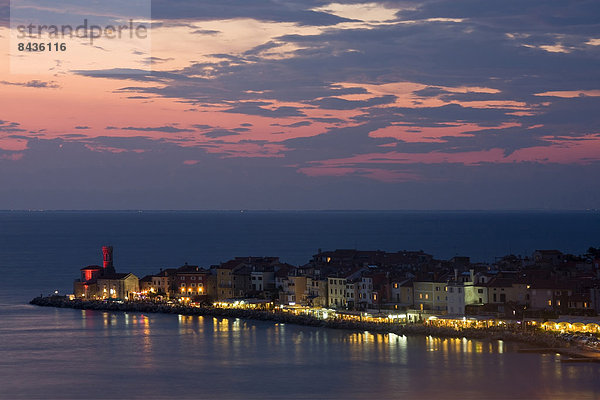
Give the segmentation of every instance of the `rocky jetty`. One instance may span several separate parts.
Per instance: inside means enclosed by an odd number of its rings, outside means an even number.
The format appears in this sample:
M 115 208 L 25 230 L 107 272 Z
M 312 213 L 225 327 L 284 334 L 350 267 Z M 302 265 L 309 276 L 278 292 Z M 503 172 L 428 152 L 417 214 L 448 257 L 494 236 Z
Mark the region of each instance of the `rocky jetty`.
M 452 328 L 438 327 L 422 324 L 377 323 L 334 319 L 323 320 L 311 316 L 290 314 L 286 312 L 209 307 L 201 307 L 149 302 L 119 302 L 70 300 L 63 296 L 35 297 L 29 304 L 40 306 L 117 312 L 161 313 L 198 316 L 204 316 L 248 319 L 320 327 L 358 331 L 367 331 L 375 333 L 393 333 L 399 335 L 421 335 L 445 338 L 489 339 L 494 340 L 516 341 L 546 348 L 563 349 L 569 348 L 569 344 L 555 333 L 536 330 L 528 330 L 501 328 L 472 328 L 457 330 Z

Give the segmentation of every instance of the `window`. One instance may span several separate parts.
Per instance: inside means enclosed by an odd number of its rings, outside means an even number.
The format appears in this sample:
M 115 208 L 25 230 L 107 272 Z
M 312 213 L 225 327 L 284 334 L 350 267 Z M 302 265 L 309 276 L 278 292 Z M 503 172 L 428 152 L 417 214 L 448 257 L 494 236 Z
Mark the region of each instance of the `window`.
M 195 283 L 191 283 L 191 287 L 195 287 Z
M 478 289 L 478 291 L 477 289 L 478 293 L 483 293 L 483 289 Z
M 429 299 L 428 294 L 425 294 L 425 299 Z
M 196 277 L 195 276 L 191 276 L 191 280 L 196 280 Z
M 435 289 L 437 291 L 441 290 L 440 289 L 440 288 L 436 286 Z
M 394 285 L 395 290 L 396 289 L 398 288 L 398 284 L 396 282 Z
M 420 293 L 419 296 L 420 300 L 421 299 L 423 298 L 423 294 Z
M 181 275 L 180 280 L 185 280 L 185 278 L 186 277 L 182 276 Z
M 181 287 L 185 287 L 185 283 L 183 283 L 182 282 Z
M 462 293 L 462 288 L 458 288 L 458 293 Z
M 450 287 L 449 292 L 452 293 L 453 293 L 453 289 L 454 288 Z

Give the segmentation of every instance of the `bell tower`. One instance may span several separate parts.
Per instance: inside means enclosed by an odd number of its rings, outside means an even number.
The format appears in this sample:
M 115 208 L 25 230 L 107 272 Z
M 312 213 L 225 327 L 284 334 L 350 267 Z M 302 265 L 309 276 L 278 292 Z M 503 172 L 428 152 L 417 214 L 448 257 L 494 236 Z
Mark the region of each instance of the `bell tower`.
M 113 247 L 111 246 L 104 246 L 102 247 L 103 259 L 103 273 L 106 274 L 114 274 L 115 270 L 113 264 Z

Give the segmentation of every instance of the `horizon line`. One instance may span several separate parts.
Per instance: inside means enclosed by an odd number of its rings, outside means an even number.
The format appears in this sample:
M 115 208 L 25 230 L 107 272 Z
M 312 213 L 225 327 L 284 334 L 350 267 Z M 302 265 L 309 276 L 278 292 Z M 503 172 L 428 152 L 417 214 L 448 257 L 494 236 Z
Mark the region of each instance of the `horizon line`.
M 577 209 L 568 209 L 528 208 L 484 209 L 486 208 L 476 209 L 337 209 L 333 208 L 329 209 L 247 209 L 242 208 L 238 209 L 155 209 L 151 208 L 109 209 L 80 209 L 76 208 L 70 209 L 34 209 L 0 209 L 2 213 L 13 212 L 29 212 L 33 213 L 38 212 L 136 212 L 140 213 L 145 212 L 233 212 L 237 213 L 254 212 L 599 212 L 600 209 L 595 208 Z

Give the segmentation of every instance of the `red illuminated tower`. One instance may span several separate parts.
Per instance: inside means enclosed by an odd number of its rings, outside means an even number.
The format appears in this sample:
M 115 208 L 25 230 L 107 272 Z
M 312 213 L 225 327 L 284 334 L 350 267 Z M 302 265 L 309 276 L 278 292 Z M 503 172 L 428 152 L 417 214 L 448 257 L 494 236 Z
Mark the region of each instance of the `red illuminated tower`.
M 110 274 L 114 274 L 115 270 L 113 264 L 113 247 L 111 246 L 104 246 L 102 247 L 103 257 L 103 269 L 104 275 Z

